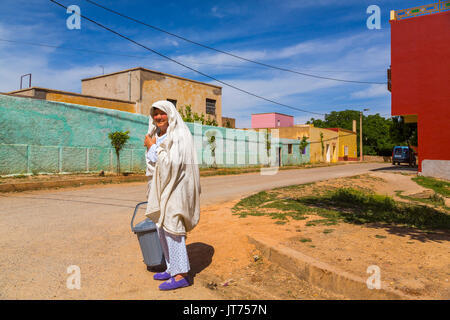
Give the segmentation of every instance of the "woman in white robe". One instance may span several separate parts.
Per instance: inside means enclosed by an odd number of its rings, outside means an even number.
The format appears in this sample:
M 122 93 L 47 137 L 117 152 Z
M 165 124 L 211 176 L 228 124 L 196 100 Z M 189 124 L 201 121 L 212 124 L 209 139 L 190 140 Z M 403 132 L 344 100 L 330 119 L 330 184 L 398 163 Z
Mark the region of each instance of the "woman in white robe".
M 147 147 L 147 173 L 149 180 L 148 200 L 146 216 L 156 223 L 167 265 L 167 271 L 153 275 L 155 280 L 169 280 L 158 286 L 162 290 L 171 290 L 190 285 L 186 275 L 190 268 L 185 243 L 186 233 L 190 231 L 198 224 L 200 215 L 200 195 L 201 191 L 197 158 L 192 135 L 173 104 L 168 101 L 158 101 L 153 104 L 150 112 L 149 127 L 144 143 Z

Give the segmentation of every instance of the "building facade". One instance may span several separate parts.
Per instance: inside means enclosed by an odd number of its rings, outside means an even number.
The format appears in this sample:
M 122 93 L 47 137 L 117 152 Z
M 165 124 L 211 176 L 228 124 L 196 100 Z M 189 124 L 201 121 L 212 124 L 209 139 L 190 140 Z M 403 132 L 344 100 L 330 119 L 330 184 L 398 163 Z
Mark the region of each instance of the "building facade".
M 140 67 L 136 68 L 84 79 L 82 79 L 82 94 L 100 96 L 100 97 L 120 99 L 132 101 L 136 103 L 137 113 L 148 115 L 152 104 L 156 101 L 161 100 L 168 100 L 175 104 L 178 109 L 187 105 L 191 106 L 192 112 L 205 115 L 205 119 L 209 117 L 216 120 L 219 125 L 222 125 L 222 88 L 218 86 L 147 69 Z
M 319 128 L 315 127 L 311 124 L 307 124 L 305 125 L 296 125 L 295 127 L 305 131 L 305 135 L 309 137 L 310 145 L 310 155 L 311 163 L 322 162 L 333 163 L 338 161 L 339 135 L 337 131 L 332 130 L 325 128 Z
M 257 131 L 269 129 L 277 129 L 279 138 L 301 140 L 306 136 L 309 143 L 310 163 L 325 162 L 331 163 L 339 161 L 354 161 L 358 160 L 357 153 L 356 132 L 339 128 L 317 128 L 312 124 L 298 125 L 294 125 L 294 116 L 277 113 L 264 113 L 262 114 L 252 114 L 252 129 Z
M 442 1 L 434 4 L 406 10 L 391 11 L 391 56 L 390 83 L 392 106 L 391 112 L 393 116 L 403 116 L 406 122 L 417 122 L 418 138 L 418 170 L 424 175 L 450 179 L 450 88 L 450 1 Z
M 81 105 L 124 111 L 132 113 L 138 113 L 135 102 L 117 99 L 105 98 L 95 96 L 85 95 L 75 93 L 45 88 L 33 87 L 24 89 L 11 92 L 9 94 L 26 97 L 30 97 L 50 101 L 70 103 Z
M 251 114 L 251 127 L 255 129 L 258 128 L 271 128 L 286 127 L 290 127 L 294 125 L 294 117 L 289 115 L 278 113 L 262 113 L 258 114 Z
M 337 128 L 336 129 L 320 128 L 315 127 L 311 124 L 305 125 L 295 125 L 291 127 L 267 128 L 255 128 L 247 129 L 256 131 L 265 130 L 278 130 L 277 135 L 282 139 L 290 139 L 300 141 L 305 135 L 308 139 L 309 145 L 309 155 L 311 163 L 324 162 L 332 163 L 340 161 L 354 161 L 358 160 L 356 153 L 357 144 L 356 143 L 356 133 L 348 130 Z
M 357 161 L 359 160 L 357 152 L 357 139 L 356 132 L 340 128 L 330 128 L 328 129 L 339 133 L 338 134 L 339 145 L 338 148 L 338 161 Z

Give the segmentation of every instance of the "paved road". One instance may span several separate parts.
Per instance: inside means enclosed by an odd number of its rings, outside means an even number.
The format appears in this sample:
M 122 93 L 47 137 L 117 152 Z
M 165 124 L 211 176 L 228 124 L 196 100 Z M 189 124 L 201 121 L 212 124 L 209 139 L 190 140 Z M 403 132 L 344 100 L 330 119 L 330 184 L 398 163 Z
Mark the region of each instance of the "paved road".
M 140 250 L 135 236 L 130 230 L 130 217 L 137 202 L 145 201 L 145 183 L 129 183 L 116 185 L 100 185 L 77 188 L 4 194 L 0 194 L 0 299 L 106 299 L 110 298 L 155 299 L 217 299 L 209 289 L 195 285 L 183 290 L 182 296 L 173 292 L 160 292 L 143 265 Z M 374 164 L 352 164 L 318 168 L 280 171 L 274 175 L 262 175 L 255 173 L 241 175 L 206 177 L 201 179 L 202 191 L 201 199 L 202 207 L 235 199 L 259 191 L 285 185 L 299 184 L 364 173 L 370 170 L 390 167 L 390 164 L 372 163 Z M 79 266 L 81 271 L 81 289 L 67 290 L 67 279 L 72 275 L 66 271 L 70 265 Z

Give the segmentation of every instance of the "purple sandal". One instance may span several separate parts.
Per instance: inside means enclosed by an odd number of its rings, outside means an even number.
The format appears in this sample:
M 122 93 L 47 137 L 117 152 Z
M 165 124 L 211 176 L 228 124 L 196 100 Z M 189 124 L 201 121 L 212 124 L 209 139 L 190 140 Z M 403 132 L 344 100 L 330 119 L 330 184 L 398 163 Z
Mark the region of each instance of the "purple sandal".
M 153 278 L 155 279 L 153 280 L 167 280 L 171 278 L 171 275 L 169 273 L 165 272 L 162 272 L 154 274 Z
M 159 287 L 160 290 L 171 290 L 189 286 L 190 285 L 187 279 L 185 278 L 182 279 L 178 281 L 176 281 L 174 277 L 172 277 L 167 281 L 162 283 Z

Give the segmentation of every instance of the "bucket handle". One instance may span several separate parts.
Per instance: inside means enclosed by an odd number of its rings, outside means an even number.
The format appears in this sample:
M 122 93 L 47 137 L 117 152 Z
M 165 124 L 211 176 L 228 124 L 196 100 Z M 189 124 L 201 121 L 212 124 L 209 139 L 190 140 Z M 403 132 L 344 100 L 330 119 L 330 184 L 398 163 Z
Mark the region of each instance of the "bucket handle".
M 134 233 L 134 227 L 133 225 L 135 216 L 139 207 L 140 206 L 147 203 L 147 201 L 145 202 L 141 202 L 136 205 L 133 216 L 131 222 L 131 229 Z

